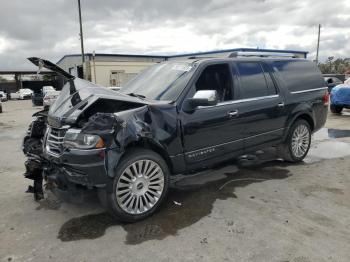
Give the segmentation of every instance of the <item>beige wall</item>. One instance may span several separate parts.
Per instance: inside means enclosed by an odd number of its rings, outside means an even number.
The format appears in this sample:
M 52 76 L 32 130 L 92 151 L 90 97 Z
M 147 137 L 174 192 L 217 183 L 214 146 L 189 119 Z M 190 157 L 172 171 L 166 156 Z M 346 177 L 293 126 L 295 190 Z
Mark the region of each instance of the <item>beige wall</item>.
M 141 71 L 156 63 L 154 62 L 132 61 L 114 61 L 116 62 L 110 61 L 89 61 L 88 77 L 91 78 L 91 82 L 96 83 L 103 86 L 111 86 L 110 80 L 112 73 L 119 74 L 125 73 L 125 77 L 122 77 L 121 83 L 125 82 L 125 79 L 129 78 L 135 74 L 135 75 Z

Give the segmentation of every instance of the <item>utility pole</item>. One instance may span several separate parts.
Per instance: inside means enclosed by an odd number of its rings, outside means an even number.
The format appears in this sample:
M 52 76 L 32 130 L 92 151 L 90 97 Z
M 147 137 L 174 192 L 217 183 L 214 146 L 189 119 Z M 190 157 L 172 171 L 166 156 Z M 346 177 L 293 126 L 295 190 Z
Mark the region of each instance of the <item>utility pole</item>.
M 94 75 L 94 79 L 95 85 L 97 83 L 96 74 L 95 58 L 95 51 L 94 50 L 92 56 L 93 58 Z
M 319 24 L 318 29 L 318 39 L 317 44 L 316 59 L 316 64 L 318 64 L 319 56 L 319 51 L 320 37 L 321 28 L 321 24 Z
M 80 34 L 81 48 L 82 62 L 83 78 L 84 80 L 85 76 L 84 72 L 85 58 L 84 50 L 83 33 L 82 24 L 81 11 L 81 7 L 80 0 L 78 0 L 79 19 L 80 29 Z

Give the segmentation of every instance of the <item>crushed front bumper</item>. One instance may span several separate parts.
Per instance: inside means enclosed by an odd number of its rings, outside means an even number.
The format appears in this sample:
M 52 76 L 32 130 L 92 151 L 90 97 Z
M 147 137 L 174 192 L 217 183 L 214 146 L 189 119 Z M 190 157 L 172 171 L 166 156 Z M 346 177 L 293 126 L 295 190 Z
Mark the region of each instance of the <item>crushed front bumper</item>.
M 44 150 L 44 156 L 47 161 L 43 175 L 44 179 L 49 182 L 53 182 L 62 189 L 66 189 L 68 184 L 71 183 L 85 186 L 89 188 L 96 187 L 104 187 L 109 179 L 107 175 L 107 171 L 105 167 L 105 149 L 80 150 L 72 149 L 64 152 L 60 156 L 56 156 L 49 153 Z
M 71 149 L 63 147 L 64 138 L 69 126 L 64 126 L 61 128 L 53 128 L 47 125 L 47 115 L 43 113 L 34 115 L 36 117 L 31 124 L 23 141 L 23 151 L 27 158 L 25 163 L 26 169 L 25 177 L 34 181 L 34 186 L 28 188 L 28 192 L 34 193 L 34 199 L 39 200 L 44 197 L 42 186 L 43 178 L 45 181 L 45 188 L 55 191 L 59 190 L 70 195 L 76 195 L 77 190 L 81 191 L 93 191 L 88 189 L 104 188 L 114 176 L 114 170 L 123 152 L 120 150 L 120 146 L 115 143 L 113 130 L 107 126 L 107 128 L 99 128 L 96 132 L 103 130 L 101 136 L 106 143 L 106 148 L 90 149 Z M 103 124 L 108 123 L 112 123 L 114 128 L 115 123 L 108 118 Z

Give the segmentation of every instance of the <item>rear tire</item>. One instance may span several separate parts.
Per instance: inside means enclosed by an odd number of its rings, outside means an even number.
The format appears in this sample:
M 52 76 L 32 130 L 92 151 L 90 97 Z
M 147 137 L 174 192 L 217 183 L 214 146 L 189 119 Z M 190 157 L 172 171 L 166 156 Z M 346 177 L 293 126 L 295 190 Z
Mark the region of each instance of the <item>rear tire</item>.
M 163 158 L 158 154 L 150 150 L 140 148 L 130 149 L 122 159 L 115 171 L 115 178 L 107 185 L 106 196 L 106 200 L 107 210 L 116 218 L 121 221 L 128 222 L 135 222 L 143 219 L 153 214 L 166 197 L 168 191 L 169 179 L 169 170 L 167 165 Z
M 344 107 L 334 105 L 330 105 L 330 109 L 332 113 L 339 114 L 342 112 L 343 108 Z
M 295 163 L 300 162 L 304 159 L 308 152 L 311 144 L 311 131 L 309 123 L 306 120 L 300 119 L 296 121 L 291 127 L 285 143 L 281 144 L 278 148 L 278 153 L 285 161 Z

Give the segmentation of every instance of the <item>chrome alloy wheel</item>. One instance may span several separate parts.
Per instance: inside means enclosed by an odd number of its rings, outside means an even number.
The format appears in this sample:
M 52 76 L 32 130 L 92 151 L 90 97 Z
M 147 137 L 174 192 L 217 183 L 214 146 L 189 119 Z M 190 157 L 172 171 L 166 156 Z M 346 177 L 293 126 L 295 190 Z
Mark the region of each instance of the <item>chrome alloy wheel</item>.
M 116 198 L 119 205 L 123 210 L 129 214 L 141 214 L 146 212 L 152 208 L 157 203 L 161 196 L 164 188 L 164 174 L 160 166 L 155 162 L 151 160 L 138 160 L 127 167 L 120 176 L 116 188 Z
M 305 125 L 298 125 L 295 129 L 292 136 L 292 141 L 291 145 L 292 151 L 295 157 L 299 158 L 303 156 L 307 151 L 309 147 L 310 141 L 310 133 L 308 129 Z

